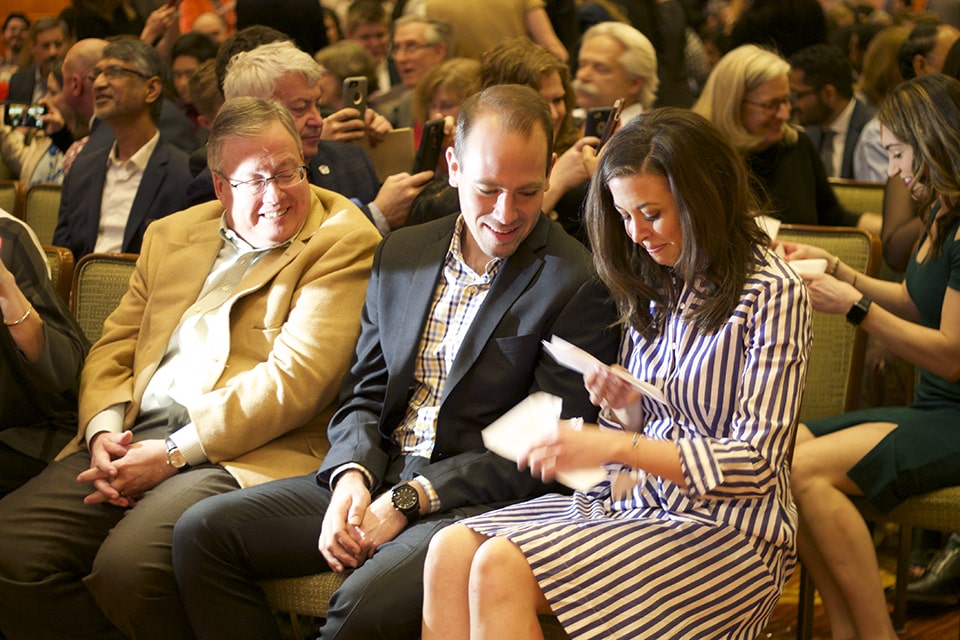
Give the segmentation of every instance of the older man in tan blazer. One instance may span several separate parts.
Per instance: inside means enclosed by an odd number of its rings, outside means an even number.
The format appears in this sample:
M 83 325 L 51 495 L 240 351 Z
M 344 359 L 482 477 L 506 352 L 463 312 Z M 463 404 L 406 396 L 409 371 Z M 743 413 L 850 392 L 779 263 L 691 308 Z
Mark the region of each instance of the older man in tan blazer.
M 358 209 L 343 196 L 308 185 L 298 131 L 285 108 L 275 101 L 244 98 L 228 102 L 215 123 L 208 147 L 218 199 L 151 223 L 129 288 L 89 356 L 82 375 L 78 438 L 45 472 L 0 503 L 0 632 L 8 638 L 188 638 L 192 635 L 181 608 L 170 564 L 171 533 L 179 514 L 201 498 L 270 480 L 314 471 L 327 448 L 324 433 L 356 343 L 367 280 L 379 234 Z

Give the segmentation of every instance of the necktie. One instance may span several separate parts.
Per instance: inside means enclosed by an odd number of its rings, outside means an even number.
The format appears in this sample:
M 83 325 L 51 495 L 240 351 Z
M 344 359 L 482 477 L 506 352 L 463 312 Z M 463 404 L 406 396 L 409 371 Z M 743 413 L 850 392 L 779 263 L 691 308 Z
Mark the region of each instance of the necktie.
M 828 129 L 823 129 L 820 147 L 820 155 L 828 177 L 836 177 L 836 172 L 834 166 L 834 147 L 833 143 L 836 132 Z

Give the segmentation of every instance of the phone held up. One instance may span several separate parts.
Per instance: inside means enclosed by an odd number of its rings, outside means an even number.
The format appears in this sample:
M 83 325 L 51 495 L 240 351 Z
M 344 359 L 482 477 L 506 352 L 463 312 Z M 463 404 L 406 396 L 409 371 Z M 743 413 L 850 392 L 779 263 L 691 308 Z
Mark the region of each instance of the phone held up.
M 13 127 L 29 127 L 38 129 L 42 129 L 44 125 L 41 117 L 46 113 L 46 106 L 39 104 L 29 104 L 9 102 L 5 104 L 3 123 Z
M 597 152 L 601 149 L 617 129 L 617 125 L 619 121 L 624 101 L 622 98 L 617 99 L 612 107 L 598 107 L 589 109 L 586 118 L 584 136 L 591 136 L 600 138 L 600 142 L 597 146 Z
M 428 120 L 424 125 L 420 141 L 414 161 L 413 173 L 429 170 L 435 170 L 440 158 L 443 143 L 444 123 L 443 119 Z
M 352 76 L 343 79 L 342 95 L 343 107 L 348 107 L 357 109 L 360 113 L 360 118 L 363 120 L 367 105 L 368 83 L 367 78 L 362 76 Z

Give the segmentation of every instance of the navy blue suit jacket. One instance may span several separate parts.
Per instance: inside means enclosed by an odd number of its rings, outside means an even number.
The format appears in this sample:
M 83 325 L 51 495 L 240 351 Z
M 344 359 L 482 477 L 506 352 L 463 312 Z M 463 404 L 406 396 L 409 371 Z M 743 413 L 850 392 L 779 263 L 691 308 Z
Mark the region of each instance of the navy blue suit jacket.
M 89 152 L 79 154 L 63 183 L 58 222 L 54 235 L 54 244 L 70 248 L 76 260 L 94 250 L 98 234 L 103 190 L 111 145 L 93 149 Z M 124 232 L 122 252 L 139 253 L 145 229 L 150 222 L 185 208 L 185 186 L 189 181 L 188 157 L 182 150 L 160 141 L 150 157 L 133 203 Z
M 862 130 L 866 124 L 873 116 L 873 111 L 854 97 L 854 108 L 851 116 L 844 143 L 840 178 L 850 179 L 854 178 L 853 162 L 856 145 Z M 819 149 L 822 136 L 822 129 L 820 125 L 811 125 L 805 128 L 806 133 L 813 143 L 815 149 Z
M 564 417 L 582 416 L 588 422 L 596 418 L 597 408 L 590 403 L 580 375 L 555 363 L 540 343 L 556 333 L 608 363 L 617 361 L 619 330 L 611 327 L 617 317 L 608 293 L 596 276 L 589 252 L 542 213 L 535 227 L 500 269 L 449 370 L 440 402 L 435 445 L 431 458 L 400 456 L 389 438 L 405 415 L 413 386 L 418 349 L 455 226 L 456 214 L 433 221 L 397 230 L 386 236 L 378 249 L 369 281 L 354 363 L 343 384 L 339 408 L 327 429 L 331 447 L 319 469 L 318 482 L 326 488 L 331 472 L 345 463 L 359 463 L 372 474 L 380 490 L 421 473 L 436 489 L 444 510 L 516 501 L 557 487 L 545 485 L 525 471 L 519 473 L 515 463 L 484 449 L 480 431 L 533 392 L 541 390 L 562 397 Z

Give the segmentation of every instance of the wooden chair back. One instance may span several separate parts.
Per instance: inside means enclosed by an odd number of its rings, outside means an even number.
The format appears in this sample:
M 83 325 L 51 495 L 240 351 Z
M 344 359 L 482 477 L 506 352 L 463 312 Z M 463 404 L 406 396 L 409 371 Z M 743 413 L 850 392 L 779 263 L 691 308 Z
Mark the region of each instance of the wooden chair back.
M 93 343 L 99 339 L 102 333 L 104 321 L 117 306 L 122 296 L 127 290 L 138 256 L 134 254 L 92 253 L 81 258 L 75 267 L 72 285 L 71 302 L 74 315 L 89 341 Z
M 52 244 L 58 219 L 61 194 L 61 185 L 55 184 L 37 184 L 29 188 L 25 195 L 23 207 L 23 218 L 34 231 L 42 244 Z

